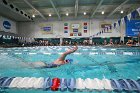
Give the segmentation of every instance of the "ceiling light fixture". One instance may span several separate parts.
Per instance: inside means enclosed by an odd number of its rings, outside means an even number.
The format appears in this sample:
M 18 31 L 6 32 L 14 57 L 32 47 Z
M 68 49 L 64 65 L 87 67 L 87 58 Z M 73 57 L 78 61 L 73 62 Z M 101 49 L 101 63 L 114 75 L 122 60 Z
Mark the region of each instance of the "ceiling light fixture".
M 50 13 L 49 16 L 52 16 Z
M 35 16 L 33 13 L 32 17 L 34 18 Z
M 66 17 L 67 16 L 70 14 L 66 13 Z
M 124 11 L 122 9 L 120 13 L 122 14 Z
M 84 15 L 86 15 L 86 12 L 84 12 Z
M 101 14 L 104 14 L 104 11 L 102 11 Z

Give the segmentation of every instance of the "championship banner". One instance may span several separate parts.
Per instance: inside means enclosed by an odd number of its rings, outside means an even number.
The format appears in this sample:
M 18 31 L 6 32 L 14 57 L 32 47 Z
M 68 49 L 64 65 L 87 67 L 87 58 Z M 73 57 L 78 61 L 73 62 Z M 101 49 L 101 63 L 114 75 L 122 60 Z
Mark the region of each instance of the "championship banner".
M 69 23 L 64 23 L 64 33 L 68 33 L 68 28 L 69 30 L 68 24 Z
M 111 23 L 102 22 L 101 24 L 100 22 L 100 31 L 103 31 L 101 30 L 106 29 L 104 32 L 105 33 L 111 33 L 112 31 L 112 29 L 107 29 L 110 28 L 111 27 Z
M 88 22 L 84 22 L 83 25 L 84 34 L 85 33 L 87 33 L 87 28 L 88 30 L 87 23 Z
M 53 24 L 41 23 L 39 24 L 40 30 L 42 33 L 43 34 L 53 34 Z
M 140 31 L 140 20 L 129 20 L 131 21 L 127 21 L 126 26 L 126 36 L 138 36 L 138 35 Z
M 70 28 L 70 36 L 82 36 L 81 29 L 82 31 L 81 24 L 82 23 L 71 23 Z

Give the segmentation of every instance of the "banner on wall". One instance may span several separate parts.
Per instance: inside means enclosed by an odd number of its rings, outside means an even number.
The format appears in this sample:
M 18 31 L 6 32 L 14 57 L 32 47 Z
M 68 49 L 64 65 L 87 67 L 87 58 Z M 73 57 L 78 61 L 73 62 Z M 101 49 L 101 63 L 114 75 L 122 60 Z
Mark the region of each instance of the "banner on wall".
M 107 28 L 110 28 L 111 27 L 111 23 L 102 22 L 100 25 L 100 29 L 101 31 L 105 29 L 108 29 L 107 30 L 103 32 L 105 33 L 111 33 L 112 31 L 113 30 Z
M 140 31 L 140 20 L 129 20 L 131 21 L 127 21 L 126 26 L 126 36 L 138 36 L 138 35 Z
M 87 22 L 85 22 L 84 21 L 83 26 L 84 33 L 87 33 L 88 27 L 87 26 Z
M 79 29 L 80 28 L 80 24 L 73 24 L 71 25 L 72 29 Z
M 70 36 L 73 36 L 73 33 L 70 33 Z
M 6 20 L 4 21 L 3 22 L 3 27 L 8 30 L 11 29 L 11 25 L 10 21 Z
M 63 25 L 63 31 L 64 35 L 75 36 L 79 36 L 88 35 L 89 31 L 88 33 L 89 27 L 89 23 L 85 21 L 86 22 L 80 21 L 81 22 L 77 21 L 76 21 L 74 22 L 64 22 Z
M 43 34 L 53 34 L 53 24 L 40 23 L 39 25 L 40 29 L 40 30 L 42 33 Z
M 0 31 L 10 32 L 13 33 L 17 33 L 16 30 L 16 22 L 13 21 L 3 17 L 0 17 Z
M 73 29 L 73 33 L 74 32 L 78 33 L 78 29 Z
M 82 36 L 82 33 L 80 32 L 79 31 L 78 36 Z
M 68 26 L 68 23 L 64 23 L 64 33 L 68 33 L 68 28 L 69 30 Z
M 81 33 L 81 23 L 71 23 L 70 28 L 70 36 L 81 36 L 83 34 L 79 34 L 77 33 Z

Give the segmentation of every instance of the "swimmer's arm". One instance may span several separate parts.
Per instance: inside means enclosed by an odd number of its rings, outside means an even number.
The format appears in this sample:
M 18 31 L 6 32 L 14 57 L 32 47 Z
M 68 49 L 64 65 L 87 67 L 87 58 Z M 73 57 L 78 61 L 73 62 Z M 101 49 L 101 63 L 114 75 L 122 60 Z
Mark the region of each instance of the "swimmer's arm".
M 78 49 L 78 46 L 76 46 L 72 49 L 70 49 L 62 54 L 60 57 L 60 58 L 57 59 L 60 61 L 64 61 L 66 56 L 69 54 L 73 53 L 74 52 Z

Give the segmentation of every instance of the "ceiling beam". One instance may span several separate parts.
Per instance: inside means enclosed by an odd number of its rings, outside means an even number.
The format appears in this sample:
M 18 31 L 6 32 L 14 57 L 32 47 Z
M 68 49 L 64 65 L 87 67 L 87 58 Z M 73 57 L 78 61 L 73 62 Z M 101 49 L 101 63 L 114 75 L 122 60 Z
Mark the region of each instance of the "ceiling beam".
M 75 16 L 76 18 L 78 13 L 78 9 L 79 5 L 78 7 L 79 0 L 76 0 L 75 3 Z
M 47 20 L 42 13 L 39 12 L 33 5 L 28 2 L 28 0 L 25 0 L 23 1 L 27 4 L 33 9 L 45 20 Z
M 122 3 L 111 12 L 107 17 L 110 17 L 112 15 L 125 4 L 130 0 L 126 0 Z
M 57 15 L 59 20 L 61 20 L 60 14 L 59 13 L 54 4 L 52 0 L 50 0 L 50 2 Z
M 61 6 L 57 8 L 73 8 L 73 6 L 71 5 L 61 5 Z M 53 6 L 45 7 L 47 6 L 43 7 L 39 7 L 37 8 L 38 10 L 45 9 L 43 10 L 47 9 L 51 9 L 52 7 Z M 89 7 L 96 6 L 96 4 L 90 4 L 92 5 L 88 4 L 90 5 L 82 5 L 79 7 L 91 6 Z M 33 10 L 28 8 L 29 7 L 21 7 L 23 11 L 24 10 L 30 10 L 28 11 Z M 133 4 L 133 6 L 137 6 L 136 7 L 140 6 L 140 4 Z M 105 5 L 104 3 L 104 6 L 108 7 L 112 4 L 110 4 Z M 130 4 L 125 4 L 126 6 L 130 6 Z M 116 5 L 118 4 L 114 4 L 112 5 Z M 95 10 L 95 9 L 94 8 L 94 10 Z M 43 12 L 43 14 L 44 14 L 44 13 Z
M 93 12 L 91 16 L 91 19 L 93 17 L 102 4 L 104 0 L 100 0 L 100 1 L 96 8 Z

